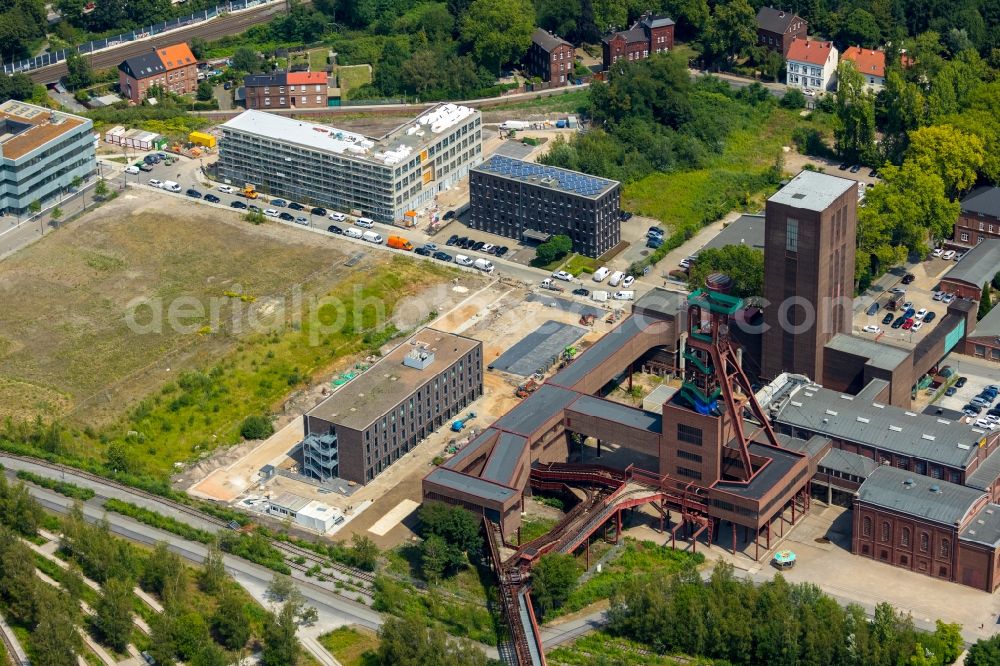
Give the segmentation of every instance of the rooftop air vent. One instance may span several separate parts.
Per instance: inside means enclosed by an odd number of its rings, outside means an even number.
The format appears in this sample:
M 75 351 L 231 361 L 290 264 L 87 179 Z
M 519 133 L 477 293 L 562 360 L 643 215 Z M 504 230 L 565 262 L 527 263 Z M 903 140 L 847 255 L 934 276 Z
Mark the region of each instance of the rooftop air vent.
M 915 483 L 913 479 L 912 478 L 908 478 L 903 481 L 903 483 L 904 487 L 909 488 L 913 487 Z
M 941 494 L 941 490 L 939 485 L 935 484 L 930 487 L 930 492 L 937 494 Z
M 889 425 L 889 430 L 896 432 L 902 432 L 902 428 L 898 426 L 893 425 Z

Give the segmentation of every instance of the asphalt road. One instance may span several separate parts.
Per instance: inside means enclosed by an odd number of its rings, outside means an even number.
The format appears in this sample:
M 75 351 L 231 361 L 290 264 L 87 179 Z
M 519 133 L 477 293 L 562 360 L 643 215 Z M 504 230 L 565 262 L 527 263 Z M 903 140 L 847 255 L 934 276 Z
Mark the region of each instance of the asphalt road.
M 272 16 L 285 10 L 286 2 L 275 2 L 270 4 L 256 7 L 158 35 L 148 39 L 131 42 L 85 56 L 94 70 L 115 67 L 128 57 L 146 53 L 155 48 L 180 42 L 189 42 L 196 36 L 210 41 L 224 36 L 241 33 L 254 25 L 268 21 Z M 63 62 L 26 72 L 37 83 L 46 84 L 55 82 L 67 74 L 66 62 Z M 303 0 L 307 4 L 312 0 Z

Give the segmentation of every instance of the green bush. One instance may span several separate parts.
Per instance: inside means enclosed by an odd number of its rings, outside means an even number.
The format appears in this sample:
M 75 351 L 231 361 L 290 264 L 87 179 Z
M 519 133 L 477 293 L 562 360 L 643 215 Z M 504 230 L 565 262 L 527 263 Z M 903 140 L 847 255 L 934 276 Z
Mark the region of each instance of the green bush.
M 82 501 L 86 501 L 91 499 L 95 496 L 95 492 L 89 488 L 85 488 L 71 483 L 50 479 L 31 472 L 22 470 L 17 472 L 17 478 L 54 491 L 68 497 Z
M 245 418 L 242 423 L 240 429 L 241 436 L 245 439 L 250 440 L 254 440 L 265 439 L 274 433 L 274 428 L 270 418 L 265 415 L 252 415 Z
M 193 527 L 176 519 L 128 502 L 112 498 L 104 501 L 104 509 L 121 514 L 132 518 L 150 526 L 170 532 L 190 541 L 195 541 L 206 544 L 211 543 L 216 538 L 213 534 L 207 531 Z
M 780 100 L 780 104 L 783 108 L 792 109 L 803 109 L 806 105 L 806 98 L 802 90 L 795 88 L 789 88 Z

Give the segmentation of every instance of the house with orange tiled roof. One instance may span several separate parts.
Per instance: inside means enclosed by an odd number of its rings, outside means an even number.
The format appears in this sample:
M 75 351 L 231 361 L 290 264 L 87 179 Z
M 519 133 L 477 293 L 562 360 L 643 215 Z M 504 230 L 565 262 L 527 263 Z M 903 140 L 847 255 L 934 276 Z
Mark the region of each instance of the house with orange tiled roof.
M 298 71 L 278 71 L 270 74 L 247 75 L 244 80 L 246 108 L 264 110 L 298 108 L 322 108 L 327 106 L 328 94 L 328 74 L 324 72 Z
M 829 89 L 835 78 L 839 59 L 839 52 L 832 42 L 795 38 L 790 45 L 786 57 L 786 81 L 788 86 L 800 88 L 805 91 L 823 92 Z
M 879 50 L 850 46 L 842 55 L 842 59 L 852 61 L 858 71 L 864 78 L 866 87 L 876 91 L 882 88 L 885 82 L 885 53 Z
M 128 58 L 119 65 L 119 84 L 121 93 L 135 103 L 140 103 L 147 95 L 150 87 L 157 86 L 180 95 L 193 93 L 198 89 L 197 60 L 186 43 L 181 43 L 155 48 L 149 52 Z

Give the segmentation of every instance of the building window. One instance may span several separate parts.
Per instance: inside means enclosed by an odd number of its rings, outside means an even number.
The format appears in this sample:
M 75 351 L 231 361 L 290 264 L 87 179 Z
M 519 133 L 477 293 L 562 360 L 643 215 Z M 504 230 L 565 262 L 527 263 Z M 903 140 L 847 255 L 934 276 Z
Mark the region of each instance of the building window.
M 888 521 L 883 521 L 881 528 L 881 541 L 886 542 L 890 541 L 890 525 Z
M 702 463 L 702 456 L 682 450 L 678 450 L 677 453 L 678 458 L 688 460 L 693 462 Z
M 901 545 L 904 547 L 910 547 L 910 529 L 907 527 L 903 527 L 901 531 Z
M 677 467 L 678 475 L 687 477 L 698 480 L 701 480 L 702 477 L 700 473 L 694 470 L 682 467 Z
M 698 446 L 702 445 L 702 429 L 682 424 L 678 424 L 677 429 L 677 437 L 679 441 L 689 443 Z
M 960 234 L 960 238 L 962 242 L 968 242 L 969 240 L 969 235 L 967 232 L 963 232 Z
M 793 252 L 797 252 L 798 238 L 798 220 L 793 218 L 787 218 L 786 223 L 786 251 Z
M 926 553 L 929 549 L 929 536 L 927 532 L 920 532 L 920 551 Z
M 862 532 L 863 536 L 868 537 L 872 537 L 872 520 L 868 515 L 863 518 Z
M 946 538 L 942 538 L 940 542 L 939 552 L 939 556 L 946 559 L 950 557 L 950 541 Z

